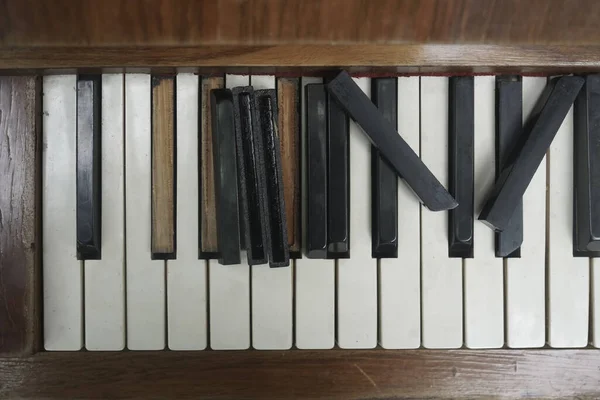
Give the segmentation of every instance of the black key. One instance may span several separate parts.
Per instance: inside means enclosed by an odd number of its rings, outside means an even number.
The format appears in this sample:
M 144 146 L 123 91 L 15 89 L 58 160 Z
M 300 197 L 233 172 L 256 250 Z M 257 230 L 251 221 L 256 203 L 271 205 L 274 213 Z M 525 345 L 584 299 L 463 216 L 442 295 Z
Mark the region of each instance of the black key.
M 255 101 L 259 125 L 263 141 L 266 199 L 266 215 L 268 219 L 267 236 L 268 240 L 269 262 L 270 267 L 278 267 L 289 266 L 289 245 L 287 237 L 286 211 L 285 206 L 281 165 L 280 143 L 277 131 L 277 119 L 278 113 L 276 92 L 275 88 L 265 90 L 256 90 L 255 95 Z
M 507 228 L 511 218 L 558 130 L 584 83 L 584 78 L 573 76 L 564 76 L 550 80 L 523 129 L 524 133 L 508 156 L 506 165 L 495 185 L 488 200 L 484 206 L 479 219 L 494 229 L 501 231 Z
M 347 72 L 343 71 L 327 85 L 327 89 L 350 117 L 354 119 L 364 131 L 371 142 L 380 152 L 393 168 L 398 176 L 404 179 L 425 206 L 432 211 L 440 211 L 455 208 L 457 203 L 410 147 L 397 132 L 396 126 L 394 126 L 386 120 L 370 100 L 354 82 Z
M 372 178 L 371 182 L 372 202 L 372 258 L 396 258 L 398 247 L 398 201 L 397 194 L 398 176 L 386 160 L 382 158 L 376 147 L 372 145 L 371 154 L 371 160 Z M 371 99 L 386 120 L 395 127 L 397 126 L 397 78 L 372 79 Z
M 216 89 L 211 91 L 211 103 L 213 142 L 213 152 L 216 207 L 217 232 L 219 259 L 219 263 L 223 265 L 237 264 L 241 263 L 240 248 L 240 233 L 237 172 L 233 98 L 232 92 L 227 89 Z
M 328 167 L 327 186 L 327 258 L 349 258 L 349 215 L 350 211 L 349 194 L 349 121 L 347 116 L 337 103 L 327 94 L 327 163 Z M 324 86 L 321 90 L 325 91 Z
M 500 172 L 505 168 L 508 156 L 510 151 L 518 141 L 523 132 L 522 111 L 522 82 L 520 77 L 507 76 L 496 78 L 496 179 L 500 177 Z M 523 202 L 520 198 L 507 226 L 502 232 L 495 232 L 495 251 L 496 257 L 520 257 L 520 250 L 523 240 Z
M 239 197 L 242 237 L 247 253 L 248 265 L 266 264 L 269 260 L 265 247 L 267 241 L 266 218 L 264 218 L 265 204 L 264 194 L 265 190 L 265 172 L 264 168 L 262 139 L 259 131 L 254 128 L 254 92 L 252 87 L 239 87 L 232 90 L 234 102 L 235 125 L 237 150 Z
M 100 115 L 101 109 L 100 97 L 101 93 L 101 76 L 80 76 L 77 85 L 77 149 L 76 153 L 77 163 L 76 181 L 77 191 L 76 203 L 77 207 L 76 214 L 77 224 L 77 257 L 81 260 L 97 260 L 101 258 L 101 141 Z
M 307 196 L 306 203 L 306 257 L 322 259 L 327 258 L 328 231 L 327 226 L 328 221 L 327 208 L 328 201 L 327 190 L 327 93 L 323 84 L 310 84 L 305 86 L 306 96 L 306 173 Z
M 473 257 L 474 194 L 474 82 L 473 77 L 451 77 L 449 85 L 449 189 L 459 205 L 450 211 L 448 229 L 449 245 L 449 257 L 469 258 Z
M 575 141 L 574 170 L 575 187 L 574 254 L 580 256 L 598 256 L 594 252 L 600 252 L 600 146 L 597 145 L 600 141 L 600 75 L 590 75 L 585 77 L 585 83 L 574 104 L 574 133 Z

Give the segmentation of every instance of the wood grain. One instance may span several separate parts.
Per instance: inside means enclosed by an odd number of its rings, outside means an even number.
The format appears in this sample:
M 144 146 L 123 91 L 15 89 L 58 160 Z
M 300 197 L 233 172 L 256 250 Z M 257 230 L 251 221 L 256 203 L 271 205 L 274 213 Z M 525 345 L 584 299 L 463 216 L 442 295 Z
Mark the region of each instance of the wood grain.
M 173 73 L 177 68 L 207 74 L 218 74 L 231 73 L 244 74 L 309 75 L 328 72 L 343 67 L 357 74 L 388 74 L 473 73 L 518 73 L 525 74 L 600 71 L 600 45 L 578 46 L 482 45 L 420 45 L 400 44 L 304 45 L 289 45 L 259 46 L 228 46 L 222 45 L 190 47 L 139 47 L 15 48 L 0 50 L 0 74 L 29 74 L 33 72 L 56 73 L 55 69 L 68 69 L 72 72 L 96 73 L 107 69 L 113 72 L 124 71 L 138 72 L 142 68 L 152 68 L 155 73 Z
M 41 136 L 39 132 L 41 125 L 41 114 L 40 101 L 41 81 L 34 76 L 0 77 L 0 356 L 14 356 L 31 354 L 37 350 L 41 341 L 41 314 L 40 265 L 39 252 L 41 248 L 40 237 L 40 172 Z
M 214 168 L 212 152 L 213 147 L 212 142 L 212 130 L 210 90 L 224 87 L 224 81 L 223 77 L 206 77 L 202 79 L 201 88 L 201 149 L 200 147 L 202 168 L 201 175 L 201 219 L 200 224 L 201 228 L 200 251 L 202 257 L 212 257 L 216 255 L 218 251 L 215 193 L 214 186 Z
M 159 259 L 175 258 L 176 243 L 175 238 L 175 164 L 175 81 L 174 77 L 160 77 L 152 76 L 152 235 L 152 257 Z
M 362 351 L 292 351 L 190 352 L 58 353 L 41 353 L 26 359 L 7 359 L 0 362 L 0 398 L 134 398 L 138 399 L 161 398 L 195 399 L 200 398 L 306 399 L 429 398 L 587 398 L 592 399 L 600 397 L 600 352 L 592 350 L 499 350 L 477 351 L 464 350 Z
M 381 0 L 374 1 L 352 0 L 214 0 L 207 1 L 187 0 L 104 0 L 100 2 L 93 0 L 0 0 L 0 46 L 4 48 L 38 46 L 131 46 L 241 44 L 279 44 L 318 43 L 322 44 L 375 43 L 465 43 L 594 44 L 600 42 L 600 26 L 596 21 L 600 12 L 600 3 L 594 0 Z
M 277 82 L 278 116 L 278 132 L 280 140 L 280 146 L 285 209 L 287 225 L 287 234 L 290 252 L 298 254 L 301 250 L 300 229 L 301 214 L 300 191 L 300 129 L 299 104 L 299 79 L 279 78 Z

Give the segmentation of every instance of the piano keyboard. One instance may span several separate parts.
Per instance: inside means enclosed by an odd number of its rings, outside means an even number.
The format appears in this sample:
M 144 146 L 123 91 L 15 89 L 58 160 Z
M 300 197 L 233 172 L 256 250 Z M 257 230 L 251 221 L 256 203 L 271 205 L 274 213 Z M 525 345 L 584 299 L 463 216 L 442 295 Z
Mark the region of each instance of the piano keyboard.
M 456 188 L 473 180 L 474 223 L 471 237 L 462 238 L 450 228 L 450 212 L 432 212 L 421 205 L 404 182 L 386 177 L 386 166 L 356 123 L 346 120 L 327 97 L 319 94 L 321 78 L 303 77 L 298 80 L 263 76 L 204 77 L 183 73 L 171 78 L 139 74 L 106 74 L 94 78 L 52 74 L 43 79 L 43 271 L 44 347 L 48 351 L 166 350 L 302 349 L 357 348 L 480 348 L 585 347 L 589 343 L 600 348 L 600 276 L 597 258 L 573 257 L 573 109 L 567 116 L 523 198 L 521 248 L 507 257 L 499 257 L 497 243 L 503 240 L 477 218 L 496 177 L 497 151 L 505 115 L 529 117 L 548 80 L 541 77 L 504 78 L 489 76 L 465 77 L 467 100 L 462 100 L 451 77 L 353 78 L 373 101 L 443 185 Z M 259 89 L 277 88 L 288 235 L 292 257 L 289 267 L 249 266 L 244 251 L 239 265 L 220 265 L 217 254 L 214 179 L 209 96 L 210 88 L 249 86 Z M 450 166 L 464 162 L 471 146 L 474 168 L 453 176 Z M 99 217 L 89 235 L 100 247 L 78 246 L 78 240 L 91 229 L 84 222 Z M 504 107 L 499 95 L 503 81 L 516 84 Z M 300 244 L 314 246 L 316 259 L 300 253 Z M 93 193 L 101 193 L 100 213 L 93 215 L 93 202 Z M 460 142 L 459 137 L 472 129 L 471 141 Z M 328 215 L 311 213 L 324 210 L 324 198 L 328 198 Z

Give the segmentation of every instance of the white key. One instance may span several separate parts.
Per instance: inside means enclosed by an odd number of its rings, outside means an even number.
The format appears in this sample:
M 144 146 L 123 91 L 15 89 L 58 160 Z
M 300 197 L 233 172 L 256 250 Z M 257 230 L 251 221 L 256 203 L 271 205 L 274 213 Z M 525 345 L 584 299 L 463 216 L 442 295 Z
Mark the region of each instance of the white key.
M 168 345 L 171 350 L 204 350 L 207 344 L 207 305 L 206 282 L 206 261 L 198 259 L 199 210 L 198 141 L 199 77 L 193 73 L 177 74 L 176 86 L 177 172 L 177 203 L 176 207 L 177 249 L 176 260 L 167 260 L 167 303 Z
M 495 233 L 477 218 L 495 181 L 495 76 L 479 76 L 474 78 L 474 203 L 475 207 L 474 222 L 474 247 L 473 258 L 464 259 L 464 291 L 465 345 L 470 348 L 501 348 L 504 343 L 504 310 L 503 259 L 495 257 Z
M 303 349 L 329 349 L 334 346 L 335 336 L 335 264 L 334 260 L 318 260 L 305 258 L 295 260 L 295 331 L 296 347 Z M 306 134 L 305 117 L 306 113 L 305 94 L 305 85 L 312 83 L 322 83 L 322 78 L 302 77 L 301 82 L 301 102 L 302 150 L 302 217 L 306 218 L 306 173 L 305 142 Z M 307 243 L 305 237 L 302 243 Z
M 43 144 L 43 264 L 44 346 L 46 350 L 80 350 L 83 346 L 83 309 L 82 264 L 76 257 L 76 93 L 77 75 L 52 75 L 43 77 Z
M 162 350 L 165 346 L 165 261 L 151 259 L 151 96 L 150 74 L 125 74 L 125 115 L 126 137 L 125 146 L 126 186 L 126 276 L 127 308 L 127 345 L 130 350 Z
M 589 288 L 589 259 L 584 257 L 573 257 L 573 115 L 572 108 L 568 113 L 550 147 L 549 166 L 548 241 L 548 344 L 553 347 L 584 347 L 588 344 Z
M 527 189 L 523 198 L 523 243 L 521 247 L 521 258 L 506 258 L 506 337 L 507 345 L 512 348 L 541 347 L 545 345 L 545 251 L 546 219 L 546 159 L 545 156 Z M 537 77 L 523 77 L 523 121 L 526 121 L 546 84 L 546 79 Z
M 448 212 L 432 212 L 423 206 L 421 212 L 422 263 L 421 267 L 422 313 L 422 345 L 428 348 L 457 348 L 463 345 L 463 320 L 462 259 L 448 257 Z M 442 184 L 447 187 L 448 177 L 448 77 L 421 77 L 421 159 Z
M 208 261 L 209 269 L 210 347 L 215 350 L 223 350 L 246 349 L 250 347 L 250 273 L 245 252 L 242 252 L 240 265 L 220 265 L 216 259 Z M 249 85 L 249 77 L 241 75 L 226 75 L 225 86 L 229 88 Z
M 398 259 L 381 259 L 379 267 L 379 342 L 382 347 L 387 349 L 416 348 L 420 346 L 421 331 L 420 282 L 420 205 L 414 194 L 402 180 L 398 182 L 398 218 L 399 224 Z M 419 77 L 399 77 L 398 82 L 398 131 L 415 152 L 419 155 L 420 115 L 420 97 L 419 88 L 420 82 Z
M 124 130 L 123 96 L 124 80 L 123 74 L 107 74 L 102 77 L 101 167 L 102 191 L 102 245 L 101 260 L 88 260 L 84 262 L 85 278 L 85 343 L 87 350 L 108 350 L 117 351 L 125 348 L 125 324 L 124 253 L 125 238 L 124 225 Z
M 349 137 L 350 159 L 350 254 L 351 258 L 338 260 L 337 273 L 337 341 L 340 348 L 374 348 L 377 344 L 377 260 L 371 257 L 371 180 L 370 173 L 371 145 L 365 134 L 355 122 L 351 121 Z M 369 97 L 371 80 L 367 78 L 353 79 Z
M 252 292 L 252 344 L 255 349 L 289 349 L 292 345 L 292 326 L 293 316 L 292 312 L 293 284 L 293 265 L 290 261 L 290 267 L 270 268 L 268 264 L 251 266 Z M 250 81 L 255 90 L 264 89 L 275 89 L 275 76 L 265 75 L 263 76 L 251 76 Z
M 591 303 L 591 307 L 592 329 L 591 342 L 594 347 L 600 348 L 600 258 L 591 258 Z

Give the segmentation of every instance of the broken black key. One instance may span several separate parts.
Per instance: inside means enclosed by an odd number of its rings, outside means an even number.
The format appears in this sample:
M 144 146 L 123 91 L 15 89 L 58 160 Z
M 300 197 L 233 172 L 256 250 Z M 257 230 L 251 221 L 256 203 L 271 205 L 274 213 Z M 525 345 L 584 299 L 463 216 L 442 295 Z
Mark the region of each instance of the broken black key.
M 77 195 L 76 199 L 77 255 L 79 260 L 96 260 L 101 258 L 101 155 L 101 132 L 100 127 L 101 119 L 100 115 L 101 109 L 100 99 L 101 87 L 101 76 L 80 76 L 77 83 L 77 138 L 76 163 L 77 167 L 76 176 Z
M 268 219 L 267 242 L 269 265 L 273 267 L 289 266 L 289 244 L 287 238 L 287 229 L 281 165 L 280 143 L 277 131 L 277 117 L 278 113 L 276 91 L 272 89 L 255 91 L 255 106 L 258 113 L 258 121 L 263 142 L 264 160 L 266 204 L 266 215 Z
M 403 178 L 404 180 L 427 208 L 433 211 L 439 211 L 448 210 L 456 207 L 457 203 L 444 187 L 424 164 L 416 154 L 398 133 L 396 128 L 384 118 L 377 108 L 354 82 L 347 72 L 343 71 L 325 87 L 346 112 L 364 131 L 373 145 L 377 148 L 399 177 Z
M 247 253 L 248 265 L 266 264 L 269 260 L 265 246 L 267 241 L 266 218 L 262 215 L 265 211 L 265 202 L 263 198 L 265 190 L 265 171 L 264 167 L 262 139 L 259 131 L 255 130 L 254 111 L 254 93 L 252 87 L 240 87 L 232 89 L 234 107 L 237 156 L 240 212 L 240 217 L 242 237 Z
M 213 142 L 213 153 L 216 206 L 217 236 L 218 240 L 219 263 L 223 265 L 240 264 L 241 260 L 240 249 L 240 227 L 239 218 L 237 169 L 233 98 L 232 92 L 228 89 L 213 89 L 211 93 L 211 103 Z
M 496 230 L 502 231 L 508 227 L 512 216 L 521 200 L 527 188 L 565 117 L 584 83 L 584 78 L 573 76 L 564 76 L 551 80 L 546 87 L 524 128 L 524 134 L 517 144 L 510 153 L 505 166 L 490 195 L 479 217 L 486 224 Z

